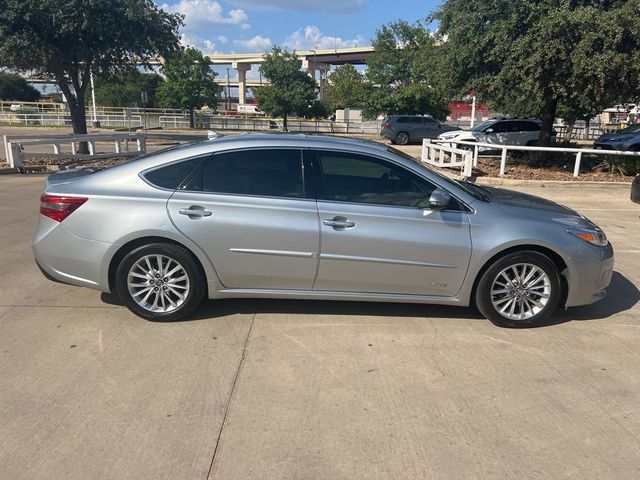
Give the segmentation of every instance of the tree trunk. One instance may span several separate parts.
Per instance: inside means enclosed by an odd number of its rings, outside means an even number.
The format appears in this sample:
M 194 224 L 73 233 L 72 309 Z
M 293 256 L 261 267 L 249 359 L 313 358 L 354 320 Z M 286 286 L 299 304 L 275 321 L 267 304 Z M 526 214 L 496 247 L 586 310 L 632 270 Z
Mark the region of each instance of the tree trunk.
M 287 119 L 287 114 L 284 114 L 283 119 L 283 130 L 284 132 L 288 132 Z
M 73 132 L 74 134 L 81 135 L 87 134 L 85 105 L 83 97 L 69 99 L 67 96 L 67 99 L 71 117 Z M 82 154 L 88 154 L 89 151 L 87 142 L 79 142 L 78 150 L 77 153 Z
M 551 142 L 553 125 L 556 116 L 557 106 L 557 100 L 554 96 L 552 91 L 550 88 L 546 88 L 544 92 L 543 101 L 543 105 L 541 113 L 541 119 L 542 123 L 541 128 L 539 145 L 543 147 L 549 147 Z
M 191 108 L 189 110 L 189 122 L 190 128 L 195 128 L 194 115 L 194 110 L 195 109 Z

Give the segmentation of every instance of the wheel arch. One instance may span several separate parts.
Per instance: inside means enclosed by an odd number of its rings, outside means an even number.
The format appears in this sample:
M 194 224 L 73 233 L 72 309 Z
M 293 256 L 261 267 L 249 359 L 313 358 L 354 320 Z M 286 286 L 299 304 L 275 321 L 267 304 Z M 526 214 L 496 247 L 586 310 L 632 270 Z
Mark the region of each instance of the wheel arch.
M 108 269 L 108 283 L 110 291 L 114 291 L 116 273 L 118 266 L 128 253 L 141 246 L 153 243 L 163 243 L 176 245 L 184 249 L 191 255 L 199 269 L 206 283 L 209 279 L 206 270 L 197 255 L 187 246 L 175 240 L 166 237 L 158 236 L 144 236 L 129 241 L 120 247 L 111 258 Z M 205 291 L 207 290 L 205 285 Z
M 547 247 L 534 244 L 522 244 L 509 247 L 496 253 L 484 262 L 482 266 L 478 271 L 474 279 L 473 286 L 470 293 L 470 303 L 475 304 L 476 291 L 480 280 L 485 271 L 498 260 L 510 254 L 525 251 L 534 251 L 544 255 L 550 259 L 559 270 L 562 289 L 560 303 L 560 305 L 565 305 L 569 289 L 569 285 L 566 272 L 568 267 L 563 258 L 555 251 Z

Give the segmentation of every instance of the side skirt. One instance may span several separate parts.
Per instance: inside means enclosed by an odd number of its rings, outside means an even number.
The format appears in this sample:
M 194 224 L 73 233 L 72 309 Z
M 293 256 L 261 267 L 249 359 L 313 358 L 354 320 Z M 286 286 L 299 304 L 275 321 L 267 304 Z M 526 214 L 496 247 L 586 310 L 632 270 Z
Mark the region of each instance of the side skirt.
M 464 303 L 457 297 L 413 295 L 383 293 L 323 291 L 295 290 L 267 289 L 220 289 L 215 292 L 214 299 L 227 298 L 267 298 L 290 299 L 326 300 L 347 301 L 393 302 L 402 303 L 417 303 L 447 305 L 468 306 L 468 303 Z

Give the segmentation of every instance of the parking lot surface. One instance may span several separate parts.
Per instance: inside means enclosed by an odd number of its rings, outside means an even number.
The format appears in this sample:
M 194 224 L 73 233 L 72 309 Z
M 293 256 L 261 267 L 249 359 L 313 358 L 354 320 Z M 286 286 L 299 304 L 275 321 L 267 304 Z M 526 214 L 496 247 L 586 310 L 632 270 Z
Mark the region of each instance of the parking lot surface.
M 508 187 L 547 197 L 578 209 L 604 228 L 616 250 L 616 271 L 606 299 L 594 305 L 558 312 L 556 324 L 537 329 L 511 330 L 497 328 L 469 308 L 336 302 L 242 300 L 206 302 L 189 320 L 170 324 L 148 322 L 134 316 L 109 296 L 47 281 L 36 268 L 30 248 L 44 176 L 0 175 L 0 479 L 70 478 L 166 479 L 502 479 L 509 478 L 640 479 L 640 206 L 630 203 L 628 185 L 557 185 Z

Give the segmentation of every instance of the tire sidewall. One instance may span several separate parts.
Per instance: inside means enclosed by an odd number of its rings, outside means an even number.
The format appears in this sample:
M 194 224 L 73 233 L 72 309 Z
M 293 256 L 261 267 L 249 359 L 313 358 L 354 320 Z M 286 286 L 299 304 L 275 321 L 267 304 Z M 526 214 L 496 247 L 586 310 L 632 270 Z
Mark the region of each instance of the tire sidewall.
M 396 138 L 395 143 L 399 145 L 407 145 L 409 142 L 409 136 L 407 133 L 403 132 L 396 134 Z M 402 141 L 405 137 L 406 139 L 406 141 Z
M 498 326 L 510 328 L 523 328 L 543 325 L 557 309 L 563 294 L 562 290 L 563 286 L 558 268 L 548 257 L 541 253 L 533 251 L 522 251 L 509 254 L 497 260 L 486 269 L 478 283 L 475 295 L 476 306 L 484 316 Z M 544 270 L 550 280 L 551 292 L 547 306 L 540 312 L 527 320 L 512 320 L 504 317 L 496 311 L 491 301 L 491 288 L 496 277 L 499 273 L 510 266 L 519 263 L 527 263 L 535 265 Z
M 204 277 L 199 266 L 190 253 L 184 248 L 174 244 L 154 243 L 135 248 L 124 257 L 118 266 L 115 279 L 116 293 L 125 306 L 138 316 L 153 321 L 174 321 L 182 318 L 192 312 L 200 303 L 204 296 Z M 184 303 L 177 309 L 167 313 L 151 312 L 137 304 L 128 291 L 127 280 L 129 269 L 142 257 L 155 254 L 162 255 L 173 259 L 181 264 L 189 277 L 190 290 Z

